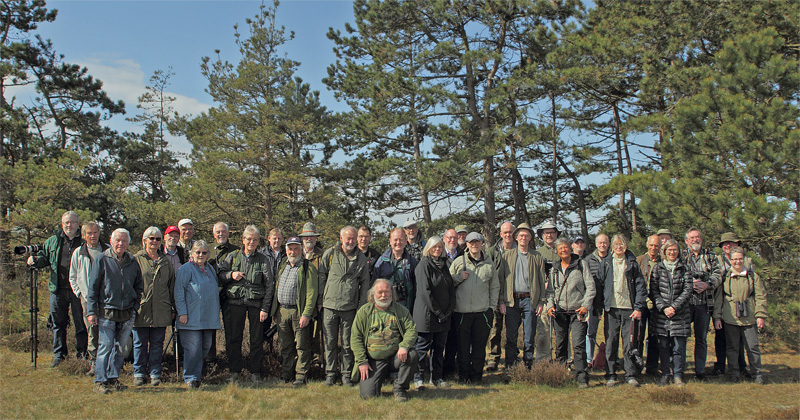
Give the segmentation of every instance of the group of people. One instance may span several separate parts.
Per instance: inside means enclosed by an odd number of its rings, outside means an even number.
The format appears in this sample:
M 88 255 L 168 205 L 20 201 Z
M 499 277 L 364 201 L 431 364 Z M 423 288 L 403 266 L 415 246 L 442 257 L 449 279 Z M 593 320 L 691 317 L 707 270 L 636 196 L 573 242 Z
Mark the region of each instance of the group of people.
M 124 357 L 120 352 L 133 332 L 134 386 L 161 384 L 163 346 L 168 326 L 173 326 L 182 348 L 183 378 L 190 390 L 201 386 L 204 361 L 216 357 L 216 331 L 223 327 L 231 381 L 261 382 L 264 340 L 274 322 L 280 344 L 282 380 L 295 386 L 304 386 L 315 355 L 325 367 L 325 386 L 358 384 L 362 398 L 379 395 L 382 382 L 395 371 L 393 396 L 405 402 L 408 388 L 447 387 L 450 374 L 463 384 L 480 384 L 485 370 L 497 370 L 502 357 L 502 333 L 505 329 L 505 367 L 552 360 L 551 334 L 555 334 L 555 360 L 572 364 L 580 388 L 588 387 L 588 369 L 593 362 L 600 316 L 604 318 L 606 385 L 617 385 L 617 368 L 624 367 L 626 383 L 638 387 L 638 356 L 647 351 L 646 373 L 660 372 L 662 385 L 684 382 L 686 340 L 694 325 L 696 376 L 705 379 L 706 337 L 712 316 L 716 333 L 717 362 L 713 374 L 728 372 L 732 380 L 738 380 L 746 349 L 754 381 L 763 383 L 757 334 L 767 318 L 765 287 L 732 232 L 722 236 L 720 257 L 702 247 L 702 235 L 695 227 L 686 232 L 684 253 L 667 230 L 648 238 L 646 254 L 635 258 L 624 235 L 597 235 L 594 252 L 587 254 L 583 236 L 570 241 L 550 222 L 535 230 L 527 224 L 502 223 L 499 242 L 488 245 L 482 235 L 459 225 L 425 241 L 413 219 L 389 233 L 389 248 L 382 254 L 370 247 L 373 232 L 366 226 L 341 228 L 337 244 L 323 250 L 315 224 L 307 222 L 298 235 L 285 238 L 280 228 L 270 230 L 265 241 L 256 225 L 243 228 L 240 247 L 229 241 L 230 227 L 221 221 L 213 226 L 214 245 L 194 238 L 194 223 L 188 218 L 162 231 L 153 225 L 142 233 L 142 249 L 133 256 L 128 250 L 132 238 L 125 228 L 112 231 L 109 246 L 100 241 L 100 225 L 90 221 L 81 226 L 77 214 L 69 211 L 61 217 L 62 230 L 47 240 L 38 254 L 28 257 L 29 266 L 50 267 L 51 316 L 54 324 L 53 368 L 67 357 L 66 330 L 72 311 L 79 358 L 91 359 L 96 391 L 106 394 L 127 387 L 118 380 Z M 241 375 L 246 363 L 241 351 L 246 319 L 249 326 L 249 379 Z M 523 330 L 521 358 L 518 346 L 520 326 Z M 534 250 L 534 237 L 539 237 L 544 245 Z M 620 340 L 623 348 L 622 365 L 619 359 Z

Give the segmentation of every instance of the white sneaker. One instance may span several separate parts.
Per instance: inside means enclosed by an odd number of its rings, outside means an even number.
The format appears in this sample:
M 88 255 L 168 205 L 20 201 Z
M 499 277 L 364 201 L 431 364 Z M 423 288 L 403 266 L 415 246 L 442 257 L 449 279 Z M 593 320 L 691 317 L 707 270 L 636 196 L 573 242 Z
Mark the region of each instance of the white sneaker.
M 425 386 L 424 381 L 420 380 L 415 380 L 414 382 L 414 386 L 416 390 L 424 390 L 425 388 Z

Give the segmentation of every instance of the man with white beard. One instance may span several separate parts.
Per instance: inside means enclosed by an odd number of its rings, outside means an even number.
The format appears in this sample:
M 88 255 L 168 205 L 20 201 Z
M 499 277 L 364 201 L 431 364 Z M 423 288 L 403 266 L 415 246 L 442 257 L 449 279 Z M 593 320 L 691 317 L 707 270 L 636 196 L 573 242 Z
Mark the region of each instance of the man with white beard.
M 340 243 L 326 250 L 320 262 L 318 275 L 319 288 L 322 292 L 323 328 L 325 344 L 326 374 L 325 386 L 331 386 L 339 380 L 339 355 L 338 346 L 341 335 L 343 385 L 352 386 L 349 373 L 352 369 L 354 361 L 350 343 L 351 327 L 358 307 L 366 302 L 370 276 L 366 258 L 356 245 L 357 229 L 352 226 L 344 226 L 340 232 Z
M 356 365 L 352 373 L 354 379 L 360 378 L 360 395 L 364 399 L 380 395 L 380 389 L 383 382 L 392 372 L 398 372 L 397 378 L 394 382 L 393 393 L 396 401 L 403 402 L 408 400 L 406 392 L 418 364 L 418 356 L 414 348 L 417 338 L 416 328 L 410 313 L 406 307 L 395 302 L 393 288 L 387 279 L 377 279 L 368 293 L 368 302 L 359 309 L 354 319 L 351 339 Z

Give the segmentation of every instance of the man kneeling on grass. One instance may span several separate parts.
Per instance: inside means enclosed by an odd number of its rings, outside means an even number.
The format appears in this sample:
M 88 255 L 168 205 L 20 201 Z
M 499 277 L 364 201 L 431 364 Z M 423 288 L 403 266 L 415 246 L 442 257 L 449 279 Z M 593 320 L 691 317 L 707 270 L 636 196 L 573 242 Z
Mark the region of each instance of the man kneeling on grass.
M 130 233 L 124 229 L 116 229 L 111 236 L 111 247 L 98 256 L 93 263 L 89 279 L 89 289 L 87 299 L 87 319 L 91 326 L 98 326 L 99 343 L 95 371 L 95 390 L 106 395 L 111 392 L 112 388 L 121 391 L 128 388 L 117 380 L 124 360 L 121 350 L 129 340 L 143 291 L 143 280 L 138 261 L 127 251 L 130 240 Z
M 414 348 L 417 338 L 416 327 L 407 308 L 395 302 L 392 285 L 387 279 L 377 279 L 368 293 L 368 302 L 359 309 L 352 324 L 351 345 L 355 360 L 355 367 L 352 372 L 353 380 L 360 378 L 360 394 L 363 399 L 380 395 L 380 388 L 383 381 L 391 372 L 398 372 L 393 391 L 396 401 L 406 402 L 408 398 L 406 392 L 418 365 L 418 356 Z

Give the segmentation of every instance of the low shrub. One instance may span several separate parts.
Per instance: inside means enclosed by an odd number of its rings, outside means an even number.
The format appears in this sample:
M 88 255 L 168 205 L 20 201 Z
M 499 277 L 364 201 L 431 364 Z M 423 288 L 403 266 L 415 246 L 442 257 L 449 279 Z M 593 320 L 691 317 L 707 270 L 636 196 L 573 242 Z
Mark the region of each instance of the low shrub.
M 545 385 L 556 388 L 562 388 L 573 382 L 573 375 L 564 364 L 558 363 L 534 363 L 529 370 L 524 364 L 520 363 L 508 369 L 509 378 L 513 382 L 535 385 Z

